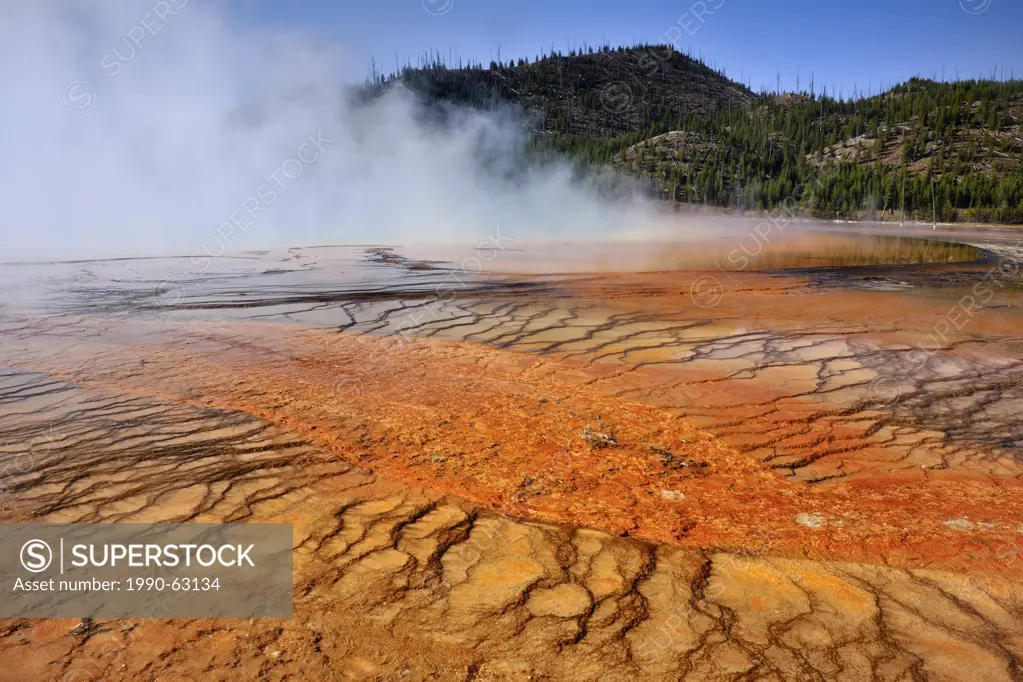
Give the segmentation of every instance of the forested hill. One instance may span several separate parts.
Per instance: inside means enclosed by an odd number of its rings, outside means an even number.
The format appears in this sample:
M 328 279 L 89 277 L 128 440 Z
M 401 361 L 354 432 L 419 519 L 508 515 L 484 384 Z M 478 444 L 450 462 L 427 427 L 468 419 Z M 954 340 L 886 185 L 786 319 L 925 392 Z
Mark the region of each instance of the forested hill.
M 573 139 L 582 138 L 608 139 L 646 128 L 652 123 L 684 120 L 687 115 L 705 114 L 748 103 L 757 98 L 746 87 L 733 82 L 704 64 L 666 46 L 646 45 L 627 49 L 602 48 L 597 51 L 538 57 L 532 61 L 519 60 L 515 63 L 482 65 L 451 69 L 436 60 L 420 68 L 406 68 L 389 79 L 399 79 L 412 89 L 432 100 L 440 99 L 485 108 L 502 101 L 513 101 L 535 116 L 538 130 Z
M 899 219 L 904 193 L 907 219 L 1012 223 L 1023 222 L 1023 80 L 936 82 L 917 78 L 875 96 L 842 99 L 815 91 L 756 94 L 700 61 L 665 46 L 642 45 L 630 48 L 603 48 L 540 56 L 536 59 L 449 68 L 436 59 L 417 68 L 407 67 L 388 77 L 373 75 L 378 84 L 398 80 L 428 98 L 489 108 L 502 101 L 515 103 L 531 114 L 537 134 L 533 142 L 537 149 L 556 149 L 586 163 L 610 165 L 649 178 L 653 191 L 668 201 L 748 211 L 769 210 L 787 198 L 797 199 L 808 215 L 825 218 Z

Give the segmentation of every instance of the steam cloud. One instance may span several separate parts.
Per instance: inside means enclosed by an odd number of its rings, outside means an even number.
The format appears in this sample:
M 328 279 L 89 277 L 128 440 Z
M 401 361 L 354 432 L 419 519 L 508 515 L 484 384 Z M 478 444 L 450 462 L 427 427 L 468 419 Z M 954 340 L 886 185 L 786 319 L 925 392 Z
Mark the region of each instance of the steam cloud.
M 4 199 L 0 211 L 4 258 L 112 257 L 130 255 L 212 255 L 269 244 L 427 242 L 483 239 L 497 228 L 514 238 L 601 235 L 648 229 L 662 221 L 640 198 L 610 201 L 576 183 L 566 165 L 553 165 L 520 174 L 519 151 L 524 125 L 516 117 L 463 110 L 452 112 L 443 126 L 430 119 L 414 96 L 398 87 L 366 104 L 352 104 L 345 87 L 366 73 L 344 49 L 307 36 L 245 25 L 216 5 L 195 0 L 42 0 L 4 3 L 0 9 L 0 66 L 7 101 L 2 135 Z

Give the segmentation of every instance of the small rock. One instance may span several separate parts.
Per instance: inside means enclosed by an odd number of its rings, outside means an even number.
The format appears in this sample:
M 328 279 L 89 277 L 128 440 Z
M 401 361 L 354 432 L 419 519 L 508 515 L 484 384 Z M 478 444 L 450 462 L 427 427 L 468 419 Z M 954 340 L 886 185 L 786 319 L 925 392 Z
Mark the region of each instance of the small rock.
M 821 514 L 801 513 L 796 515 L 794 519 L 796 523 L 811 528 L 820 528 L 826 525 L 826 520 Z
M 601 433 L 593 430 L 587 426 L 583 431 L 581 438 L 590 444 L 593 448 L 598 449 L 609 447 L 617 447 L 618 443 L 614 435 Z
M 965 518 L 960 518 L 956 519 L 952 519 L 944 521 L 943 524 L 954 530 L 965 531 L 971 530 L 975 527 L 974 523 Z
M 663 499 L 675 501 L 680 501 L 685 499 L 685 494 L 679 491 L 667 490 L 661 490 L 660 494 Z
M 706 463 L 683 457 L 666 449 L 658 447 L 650 447 L 651 452 L 656 455 L 664 467 L 665 471 L 670 471 L 682 469 L 698 469 L 706 467 Z
M 78 624 L 66 631 L 68 635 L 78 637 L 87 635 L 94 631 L 97 627 L 91 618 L 83 618 Z

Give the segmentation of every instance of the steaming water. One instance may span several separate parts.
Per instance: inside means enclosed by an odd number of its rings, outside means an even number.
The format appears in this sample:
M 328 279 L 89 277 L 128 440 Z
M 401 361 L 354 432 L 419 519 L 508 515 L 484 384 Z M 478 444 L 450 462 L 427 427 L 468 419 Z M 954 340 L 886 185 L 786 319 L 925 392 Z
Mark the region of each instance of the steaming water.
M 443 292 L 446 298 L 471 297 L 490 291 L 510 293 L 518 287 L 530 287 L 534 296 L 560 277 L 592 272 L 689 271 L 750 271 L 893 264 L 972 262 L 984 254 L 977 247 L 938 240 L 871 235 L 795 232 L 762 243 L 742 242 L 743 233 L 730 230 L 713 240 L 680 242 L 542 242 L 500 237 L 500 244 L 487 240 L 456 245 L 413 245 L 392 250 L 383 247 L 335 246 L 273 248 L 212 258 L 149 258 L 40 263 L 0 263 L 0 311 L 43 312 L 138 313 L 221 319 L 268 318 L 300 320 L 305 324 L 336 326 L 349 322 L 345 305 L 399 307 L 407 299 L 420 299 Z M 540 280 L 518 276 L 525 273 L 546 275 Z
M 762 271 L 826 267 L 968 262 L 982 258 L 984 254 L 978 247 L 936 239 L 848 233 L 794 231 L 762 237 L 726 221 L 714 221 L 701 239 L 693 236 L 684 241 L 628 240 L 610 240 L 602 242 L 524 242 L 479 265 L 486 271 L 540 274 L 597 272 L 724 271 Z M 458 262 L 458 254 L 449 248 L 432 247 L 412 247 L 407 252 L 421 258 L 447 258 Z M 466 268 L 477 266 L 476 260 L 464 261 Z
M 597 237 L 666 228 L 666 222 L 639 196 L 609 199 L 577 180 L 566 165 L 529 166 L 524 159 L 525 121 L 515 110 L 485 112 L 451 107 L 442 118 L 398 84 L 367 102 L 345 87 L 362 78 L 364 61 L 316 36 L 257 28 L 236 19 L 223 4 L 168 0 L 173 11 L 157 21 L 151 0 L 50 0 L 39 3 L 0 4 L 0 81 L 10 102 L 0 134 L 0 186 L 5 187 L 0 225 L 5 260 L 186 254 L 193 259 L 212 258 L 255 245 L 480 240 L 499 229 L 519 237 L 560 235 Z

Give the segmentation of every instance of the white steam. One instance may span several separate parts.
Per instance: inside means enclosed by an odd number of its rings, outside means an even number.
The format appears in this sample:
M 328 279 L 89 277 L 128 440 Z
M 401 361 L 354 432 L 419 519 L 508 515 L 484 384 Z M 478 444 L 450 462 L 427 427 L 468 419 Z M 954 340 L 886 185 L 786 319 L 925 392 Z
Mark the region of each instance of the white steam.
M 215 5 L 197 0 L 18 0 L 0 5 L 0 77 L 6 96 L 0 139 L 3 191 L 0 220 L 3 259 L 208 254 L 270 244 L 423 242 L 482 239 L 499 225 L 502 233 L 517 238 L 600 235 L 649 229 L 660 221 L 642 200 L 604 201 L 574 183 L 565 167 L 549 167 L 512 180 L 502 173 L 481 171 L 480 153 L 513 167 L 522 122 L 472 111 L 457 112 L 446 127 L 427 122 L 417 100 L 399 88 L 363 107 L 346 104 L 344 84 L 358 81 L 362 69 L 345 69 L 354 60 L 341 49 L 300 34 L 276 32 L 236 22 Z

